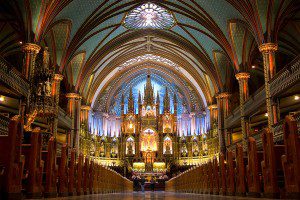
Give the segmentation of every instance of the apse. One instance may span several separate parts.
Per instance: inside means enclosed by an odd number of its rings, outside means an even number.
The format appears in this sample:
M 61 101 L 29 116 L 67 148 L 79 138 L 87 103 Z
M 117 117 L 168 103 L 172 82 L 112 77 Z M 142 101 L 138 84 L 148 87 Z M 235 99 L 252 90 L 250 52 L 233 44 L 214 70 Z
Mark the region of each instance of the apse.
M 119 93 L 118 98 L 114 101 L 116 102 L 112 102 L 113 106 L 113 109 L 116 110 L 117 115 L 121 115 L 121 94 L 123 94 L 125 99 L 125 112 L 127 113 L 128 104 L 128 100 L 130 89 L 131 87 L 133 93 L 135 109 L 135 113 L 137 114 L 138 110 L 138 95 L 140 91 L 143 100 L 144 94 L 144 88 L 146 84 L 146 80 L 148 71 L 141 74 L 137 76 L 130 80 L 130 82 L 123 84 L 118 93 Z M 153 75 L 150 70 L 151 75 L 151 79 L 152 85 L 154 88 L 154 96 L 157 97 L 157 93 L 158 93 L 160 101 L 160 115 L 163 111 L 163 99 L 165 95 L 167 87 L 170 97 L 170 107 L 172 114 L 174 111 L 174 104 L 173 102 L 174 94 L 176 95 L 178 102 L 178 114 L 181 114 L 183 109 L 182 108 L 182 103 L 183 99 L 179 97 L 183 95 L 178 94 L 179 92 L 175 84 L 169 82 L 163 77 L 158 74 L 153 73 Z

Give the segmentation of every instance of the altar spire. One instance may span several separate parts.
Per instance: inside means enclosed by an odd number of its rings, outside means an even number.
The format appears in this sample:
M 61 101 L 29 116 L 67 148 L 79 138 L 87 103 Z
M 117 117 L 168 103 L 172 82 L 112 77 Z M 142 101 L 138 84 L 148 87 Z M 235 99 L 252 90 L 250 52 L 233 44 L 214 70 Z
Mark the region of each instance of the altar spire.
M 134 100 L 133 96 L 132 87 L 130 87 L 130 91 L 128 101 L 128 112 L 130 113 L 134 113 Z
M 169 113 L 170 111 L 170 100 L 167 87 L 166 88 L 166 93 L 164 99 L 164 113 Z
M 145 85 L 144 92 L 144 102 L 147 106 L 149 105 L 151 106 L 154 102 L 154 93 L 153 95 L 154 88 L 151 83 L 151 79 L 150 74 L 149 72 L 147 75 L 146 87 Z

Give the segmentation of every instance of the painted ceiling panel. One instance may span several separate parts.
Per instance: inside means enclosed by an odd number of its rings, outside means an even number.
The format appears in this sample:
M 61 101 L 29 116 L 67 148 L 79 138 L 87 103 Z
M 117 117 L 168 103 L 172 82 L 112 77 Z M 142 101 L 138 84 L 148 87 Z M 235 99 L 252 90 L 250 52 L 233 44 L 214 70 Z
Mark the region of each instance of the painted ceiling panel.
M 40 17 L 42 4 L 43 2 L 45 3 L 44 1 L 40 0 L 30 0 L 31 13 L 32 17 L 32 27 L 34 32 L 36 31 L 37 25 L 39 21 L 39 18 L 43 16 L 41 16 Z
M 212 18 L 215 22 L 220 28 L 225 35 L 226 37 L 227 35 L 227 20 L 230 19 L 242 19 L 242 17 L 239 12 L 226 1 L 224 0 L 209 0 L 209 4 L 207 0 L 199 0 L 197 1 L 196 1 Z
M 72 22 L 72 26 L 71 37 L 72 39 L 76 32 L 84 22 L 91 13 L 105 0 L 83 0 L 85 1 L 78 0 L 74 0 L 68 4 L 57 16 L 55 21 L 65 19 L 70 19 Z
M 72 80 L 73 80 L 71 84 L 74 86 L 76 85 L 78 77 L 79 74 L 81 69 L 84 62 L 85 57 L 85 53 L 83 53 L 85 52 L 77 54 L 74 58 L 73 58 L 69 64 L 69 68 L 71 69 L 72 73 Z M 70 79 L 69 80 L 70 82 Z
M 178 26 L 176 26 L 171 29 L 171 30 L 178 34 L 179 35 L 183 36 L 185 39 L 195 45 L 195 47 L 200 48 L 201 50 L 201 48 L 193 38 L 187 34 L 187 32 L 180 27 Z
M 256 0 L 256 4 L 258 9 L 258 13 L 260 18 L 261 25 L 262 27 L 263 33 L 265 33 L 267 29 L 266 25 L 267 25 L 268 4 L 269 0 Z
M 88 84 L 85 84 L 83 92 L 84 97 L 85 96 L 87 96 L 88 91 L 92 83 L 94 78 L 94 74 L 90 75 L 89 79 L 87 83 Z
M 68 40 L 70 31 L 70 24 L 68 23 L 60 23 L 56 25 L 52 28 L 53 32 L 55 40 L 55 41 L 56 61 L 59 66 L 61 62 L 61 60 L 65 52 L 66 48 L 68 44 Z
M 98 49 L 98 50 L 100 49 L 113 39 L 115 38 L 126 31 L 128 30 L 124 27 L 122 26 L 121 26 L 119 27 L 110 34 L 109 35 L 101 44 Z
M 215 65 L 217 69 L 220 73 L 219 73 L 221 77 L 223 85 L 225 84 L 226 78 L 226 73 L 228 72 L 226 72 L 228 65 L 228 60 L 226 56 L 221 52 L 215 51 L 214 53 L 214 57 Z
M 211 61 L 213 59 L 213 55 L 212 51 L 215 50 L 222 50 L 220 46 L 214 41 L 209 37 L 202 33 L 201 33 L 198 31 L 191 28 L 186 27 L 187 30 L 193 35 L 206 51 L 206 52 L 210 57 Z
M 107 28 L 109 29 L 104 30 L 98 34 L 95 35 L 81 45 L 79 49 L 78 48 L 77 52 L 83 51 L 87 51 L 86 52 L 87 59 L 89 57 L 101 41 L 115 28 L 113 27 L 111 28 Z
M 91 33 L 95 32 L 110 26 L 112 25 L 121 24 L 122 20 L 124 16 L 123 12 L 122 14 L 117 15 L 106 20 L 97 26 L 91 31 L 89 32 Z
M 194 20 L 179 13 L 174 13 L 175 16 L 178 22 L 179 23 L 180 23 L 193 26 L 197 28 L 198 29 L 205 31 L 207 33 L 211 32 L 209 31 L 204 27 L 200 24 Z
M 196 8 L 195 3 L 194 5 L 193 1 L 185 1 L 181 2 L 177 0 L 169 0 L 167 1 L 174 3 L 172 4 L 176 4 L 182 7 L 183 7 L 188 10 L 195 13 L 195 11 L 191 10 L 192 9 L 188 6 L 190 6 L 195 9 L 197 10 L 197 12 L 203 13 L 203 12 Z M 178 10 L 179 9 L 174 6 L 170 5 L 170 7 L 168 4 L 168 8 L 169 6 L 170 8 Z
M 245 28 L 237 23 L 233 22 L 232 21 L 229 25 L 229 33 L 231 37 L 230 37 L 233 48 L 237 57 L 238 63 L 239 65 L 242 64 L 242 60 L 243 46 L 243 41 L 245 33 Z

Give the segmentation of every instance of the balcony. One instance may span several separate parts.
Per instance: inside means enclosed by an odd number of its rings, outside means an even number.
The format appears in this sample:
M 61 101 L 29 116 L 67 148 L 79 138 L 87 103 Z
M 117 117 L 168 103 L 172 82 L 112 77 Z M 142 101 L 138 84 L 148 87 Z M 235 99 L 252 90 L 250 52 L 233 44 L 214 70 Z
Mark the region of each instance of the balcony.
M 0 57 L 0 82 L 2 83 L 9 88 L 12 89 L 13 92 L 17 92 L 17 95 L 27 96 L 28 95 L 29 87 L 29 82 L 24 78 L 22 74 L 13 67 L 12 67 L 6 62 L 4 58 Z
M 270 81 L 270 91 L 272 96 L 276 96 L 295 85 L 300 79 L 300 56 L 296 58 L 289 64 L 276 74 L 274 78 Z M 245 116 L 249 116 L 255 112 L 259 107 L 265 104 L 265 86 L 262 86 L 261 88 L 256 91 L 253 95 L 249 97 L 245 103 Z M 236 126 L 239 125 L 240 121 L 240 111 L 238 106 L 225 120 L 225 127 L 227 128 L 231 128 Z
M 8 127 L 10 119 L 9 118 L 2 115 L 0 115 L 0 136 L 7 136 L 8 134 Z

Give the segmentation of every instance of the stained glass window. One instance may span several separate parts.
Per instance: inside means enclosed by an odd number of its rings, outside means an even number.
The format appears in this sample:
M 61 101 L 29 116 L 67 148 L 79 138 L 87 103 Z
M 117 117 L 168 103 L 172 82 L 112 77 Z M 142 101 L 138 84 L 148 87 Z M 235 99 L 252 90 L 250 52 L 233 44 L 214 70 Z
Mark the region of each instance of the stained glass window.
M 153 3 L 149 2 L 142 5 L 134 9 L 127 14 L 124 21 L 124 26 L 128 28 L 129 29 L 144 29 L 148 28 L 157 29 L 170 29 L 175 24 L 175 20 L 171 12 Z

